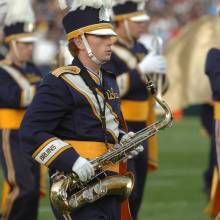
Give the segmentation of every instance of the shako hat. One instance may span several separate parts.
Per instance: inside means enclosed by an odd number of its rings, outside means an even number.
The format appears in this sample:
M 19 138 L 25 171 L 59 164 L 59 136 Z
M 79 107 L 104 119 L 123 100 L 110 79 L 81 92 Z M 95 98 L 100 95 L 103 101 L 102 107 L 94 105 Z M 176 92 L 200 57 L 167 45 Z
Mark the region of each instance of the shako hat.
M 34 32 L 33 33 L 34 27 L 34 23 L 35 19 L 34 14 L 31 3 L 31 0 L 8 0 L 7 11 L 6 15 L 4 19 L 4 27 L 3 29 L 5 38 L 5 42 L 8 43 L 13 40 L 20 41 L 18 42 L 30 43 L 36 41 L 37 39 Z
M 73 0 L 69 8 L 70 9 L 63 19 L 63 25 L 66 33 L 66 37 L 68 41 L 69 41 L 75 37 L 86 33 L 96 35 L 110 35 L 114 36 L 118 35 L 114 31 L 111 22 L 111 9 L 112 7 L 111 0 Z M 63 7 L 65 9 L 65 3 Z
M 115 0 L 113 3 L 113 19 L 114 21 L 118 21 L 126 19 L 137 22 L 148 21 L 150 18 L 148 14 L 146 12 L 145 6 L 147 1 L 145 0 Z

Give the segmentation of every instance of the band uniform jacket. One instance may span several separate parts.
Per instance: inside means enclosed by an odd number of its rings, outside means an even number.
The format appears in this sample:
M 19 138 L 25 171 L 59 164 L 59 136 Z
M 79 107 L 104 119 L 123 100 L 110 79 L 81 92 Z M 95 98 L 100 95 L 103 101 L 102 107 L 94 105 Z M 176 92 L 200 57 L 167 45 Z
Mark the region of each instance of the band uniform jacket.
M 0 129 L 18 129 L 20 125 L 22 119 L 26 108 L 31 102 L 36 91 L 36 89 L 39 84 L 41 80 L 41 74 L 36 66 L 32 63 L 28 63 L 22 68 L 17 67 L 16 65 L 7 60 L 2 60 L 0 63 Z
M 154 102 L 148 91 L 144 82 L 141 78 L 141 74 L 138 72 L 137 65 L 148 53 L 148 50 L 139 41 L 135 41 L 133 45 L 129 45 L 120 38 L 118 38 L 112 49 L 113 53 L 110 62 L 104 65 L 104 69 L 117 73 L 117 82 L 119 86 L 120 90 L 120 95 L 122 100 L 121 105 L 123 116 L 128 124 L 128 127 L 134 131 L 136 131 L 146 127 L 146 124 L 152 124 L 155 120 Z M 153 137 L 148 140 L 148 160 L 147 165 L 148 169 L 153 171 L 157 168 L 158 164 L 156 140 L 157 138 Z
M 27 63 L 21 68 L 17 66 L 8 60 L 2 60 L 0 63 L 0 159 L 2 168 L 4 172 L 4 176 L 5 180 L 3 185 L 2 194 L 2 206 L 3 218 L 7 218 L 13 219 L 18 217 L 32 219 L 37 219 L 37 214 L 39 187 L 39 165 L 34 161 L 27 159 L 22 152 L 20 143 L 19 142 L 19 127 L 27 107 L 31 102 L 37 88 L 41 81 L 41 73 L 35 65 L 31 63 Z M 29 201 L 28 207 L 23 208 L 24 204 L 27 204 L 27 201 Z M 18 210 L 15 213 L 14 210 Z
M 71 66 L 65 66 L 57 69 L 50 74 L 46 75 L 36 95 L 23 120 L 20 133 L 21 142 L 24 150 L 40 163 L 50 168 L 50 174 L 57 170 L 71 173 L 73 164 L 79 156 L 91 159 L 95 158 L 108 150 L 104 143 L 107 142 L 108 146 L 117 143 L 120 135 L 125 133 L 122 130 L 121 122 L 120 103 L 118 87 L 115 78 L 114 74 L 102 70 L 102 80 L 94 75 L 90 74 L 96 83 L 96 91 L 98 95 L 98 101 L 95 97 L 91 90 L 82 77 L 82 74 L 89 74 L 86 69 L 82 65 L 78 59 L 74 59 Z M 104 134 L 100 114 L 100 106 L 103 111 L 104 105 L 104 97 L 106 97 L 105 111 L 106 127 L 106 137 Z M 110 170 L 118 172 L 118 166 L 113 166 Z M 102 85 L 104 83 L 104 90 Z
M 212 90 L 212 95 L 214 102 L 215 119 L 220 119 L 220 50 L 216 48 L 213 48 L 209 50 L 206 61 L 205 70 L 205 71 L 209 78 Z
M 216 48 L 211 48 L 213 49 L 210 49 L 207 55 L 205 67 L 205 72 L 209 78 L 210 83 L 212 92 L 212 96 L 214 103 L 214 108 L 215 130 L 215 135 L 217 158 L 218 167 L 219 168 L 215 167 L 213 174 L 212 182 L 210 199 L 207 207 L 205 211 L 210 217 L 215 218 L 218 214 L 220 211 L 220 199 L 219 201 L 220 195 L 220 183 L 219 179 L 220 173 L 219 175 L 220 155 L 220 50 Z

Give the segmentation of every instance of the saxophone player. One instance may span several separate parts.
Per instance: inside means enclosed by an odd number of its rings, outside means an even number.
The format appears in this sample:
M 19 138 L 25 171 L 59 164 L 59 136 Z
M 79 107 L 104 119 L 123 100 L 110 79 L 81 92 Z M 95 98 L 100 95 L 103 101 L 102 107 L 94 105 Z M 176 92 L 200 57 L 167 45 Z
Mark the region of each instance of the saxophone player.
M 34 99 L 25 116 L 21 126 L 20 135 L 21 144 L 24 151 L 34 159 L 49 168 L 49 175 L 51 176 L 57 172 L 70 173 L 74 172 L 78 177 L 82 184 L 94 177 L 95 171 L 90 160 L 96 158 L 107 151 L 112 145 L 122 141 L 128 140 L 132 134 L 125 134 L 122 124 L 122 116 L 120 110 L 120 100 L 119 93 L 114 73 L 107 72 L 101 68 L 102 64 L 110 60 L 111 55 L 112 39 L 116 34 L 113 30 L 108 12 L 111 7 L 111 1 L 102 1 L 90 0 L 84 1 L 76 0 L 70 5 L 70 9 L 63 18 L 63 23 L 69 45 L 69 49 L 74 58 L 70 65 L 61 67 L 46 75 Z M 92 203 L 90 203 L 69 213 L 60 214 L 53 209 L 56 219 L 65 219 L 88 220 L 108 219 L 117 220 L 121 219 L 120 214 L 120 202 L 116 195 L 106 196 Z M 116 175 L 119 171 L 119 164 L 112 164 L 106 171 L 108 175 Z M 130 152 L 129 159 L 143 150 L 141 144 L 138 148 Z M 62 2 L 63 9 L 68 6 L 63 0 Z
M 145 0 L 128 0 L 124 1 L 116 0 L 113 5 L 113 20 L 115 24 L 115 30 L 118 35 L 117 40 L 113 46 L 113 53 L 110 61 L 105 65 L 105 69 L 118 73 L 117 80 L 119 86 L 121 99 L 122 99 L 122 112 L 130 131 L 136 132 L 147 126 L 145 124 L 151 124 L 154 119 L 154 105 L 145 85 L 145 75 L 148 75 L 152 73 L 166 73 L 166 61 L 163 56 L 147 50 L 144 45 L 138 42 L 138 39 L 145 29 L 146 23 L 150 19 L 145 10 Z M 151 144 L 149 140 L 144 142 L 144 152 L 140 154 L 132 160 L 128 160 L 128 169 L 134 173 L 135 179 L 134 189 L 129 199 L 129 203 L 133 219 L 136 220 L 141 203 L 144 190 L 145 181 L 147 177 L 148 170 L 155 170 L 157 167 L 157 160 L 155 139 L 151 139 Z

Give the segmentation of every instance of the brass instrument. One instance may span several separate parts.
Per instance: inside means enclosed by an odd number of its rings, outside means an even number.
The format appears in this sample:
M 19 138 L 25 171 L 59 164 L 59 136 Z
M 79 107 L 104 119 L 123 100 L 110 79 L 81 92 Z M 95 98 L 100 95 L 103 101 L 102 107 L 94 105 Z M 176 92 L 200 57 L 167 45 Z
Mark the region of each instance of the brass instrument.
M 162 97 L 162 96 L 166 91 L 168 87 L 169 82 L 168 81 L 166 74 L 162 74 L 152 73 L 150 74 L 151 78 L 156 85 L 157 89 L 157 96 L 160 100 Z M 154 35 L 152 38 L 151 43 L 151 51 L 155 51 L 153 52 L 157 55 L 162 55 L 163 51 L 163 40 L 159 37 Z
M 162 87 L 163 75 L 159 74 L 152 73 L 151 76 L 151 77 L 153 81 L 153 82 L 157 84 L 157 96 L 160 100 L 162 97 Z M 153 36 L 151 44 L 152 50 L 156 53 L 154 54 L 161 55 L 162 53 L 162 43 L 163 45 L 162 39 L 158 38 L 160 37 L 154 36 Z
M 156 95 L 156 91 L 152 82 L 147 75 L 146 77 L 147 79 L 146 85 L 149 90 L 155 99 L 161 106 L 165 110 L 165 115 L 162 119 L 157 121 L 153 124 L 141 130 L 134 135 L 129 141 L 114 145 L 114 147 L 110 149 L 103 155 L 90 161 L 96 172 L 96 176 L 91 180 L 85 183 L 81 182 L 75 173 L 65 175 L 59 174 L 61 173 L 55 174 L 52 178 L 53 182 L 51 188 L 50 197 L 53 207 L 57 210 L 64 215 L 69 214 L 73 210 L 82 206 L 88 203 L 91 203 L 107 195 L 117 195 L 123 200 L 129 197 L 129 196 L 132 191 L 134 181 L 133 176 L 129 173 L 123 175 L 107 176 L 104 170 L 107 165 L 112 164 L 118 163 L 128 159 L 128 154 L 144 141 L 154 135 L 160 130 L 166 127 L 171 125 L 172 119 L 172 115 L 170 110 L 168 106 L 164 101 L 159 99 Z M 104 175 L 103 179 L 99 177 Z

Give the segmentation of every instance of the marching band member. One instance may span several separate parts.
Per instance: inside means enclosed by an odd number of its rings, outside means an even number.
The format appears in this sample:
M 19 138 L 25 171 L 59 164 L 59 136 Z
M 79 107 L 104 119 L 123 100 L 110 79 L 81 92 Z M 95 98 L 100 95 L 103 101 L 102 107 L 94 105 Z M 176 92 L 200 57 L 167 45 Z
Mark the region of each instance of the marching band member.
M 153 52 L 148 53 L 148 51 L 143 44 L 139 43 L 138 39 L 145 29 L 149 17 L 145 11 L 145 1 L 141 0 L 130 0 L 122 1 L 116 0 L 113 6 L 113 20 L 115 24 L 115 30 L 118 35 L 118 37 L 113 47 L 113 53 L 110 61 L 105 65 L 105 69 L 117 73 L 117 82 L 119 86 L 122 105 L 122 112 L 128 126 L 128 129 L 135 132 L 145 127 L 146 127 L 147 120 L 150 125 L 154 119 L 154 104 L 146 88 L 145 81 L 145 74 L 156 73 L 166 73 L 166 63 L 165 59 L 162 55 L 158 55 Z M 154 136 L 153 139 L 144 142 L 144 152 L 140 154 L 132 160 L 128 160 L 128 169 L 134 173 L 135 179 L 135 184 L 134 189 L 129 199 L 129 203 L 133 219 L 136 220 L 141 203 L 148 169 L 156 169 L 157 165 L 156 141 Z
M 211 191 L 212 191 L 210 198 L 210 202 L 209 204 L 208 211 L 210 215 L 215 217 L 219 211 L 220 209 L 219 204 L 220 182 L 219 178 L 220 176 L 219 168 L 220 166 L 220 60 L 219 58 L 220 54 L 220 50 L 216 48 L 213 48 L 209 50 L 206 61 L 205 70 L 205 71 L 209 78 L 212 91 L 212 96 L 214 103 L 214 108 L 215 130 L 215 143 L 217 155 L 218 174 L 216 173 L 217 178 L 213 178 L 214 182 L 212 183 L 212 187 Z M 215 219 L 220 219 L 220 213 L 217 218 Z
M 34 159 L 49 168 L 50 177 L 58 171 L 66 173 L 74 172 L 82 183 L 91 179 L 95 174 L 94 168 L 89 161 L 95 158 L 106 152 L 113 144 L 130 139 L 131 133 L 125 134 L 122 127 L 122 117 L 120 111 L 120 99 L 114 73 L 107 72 L 101 68 L 102 64 L 110 60 L 112 43 L 112 37 L 116 35 L 110 22 L 110 18 L 108 12 L 111 7 L 111 1 L 93 0 L 84 1 L 76 0 L 70 5 L 70 9 L 63 19 L 63 23 L 69 45 L 69 49 L 74 58 L 70 65 L 61 67 L 55 70 L 50 74 L 46 75 L 33 101 L 26 114 L 22 123 L 20 134 L 21 141 L 24 151 Z M 116 196 L 111 196 L 106 196 L 96 201 L 78 209 L 74 210 L 69 214 L 62 215 L 53 210 L 57 219 L 95 220 L 102 219 L 120 220 L 120 202 Z M 119 173 L 119 165 L 112 165 L 108 167 L 108 175 Z M 144 149 L 140 144 L 137 150 L 132 151 L 130 157 L 137 154 Z M 67 7 L 64 0 L 62 6 Z
M 36 162 L 31 160 L 22 152 L 19 140 L 18 130 L 26 108 L 31 102 L 35 94 L 37 86 L 41 80 L 41 74 L 35 65 L 30 62 L 32 57 L 33 43 L 36 39 L 33 30 L 34 14 L 32 9 L 30 0 L 25 0 L 21 2 L 18 0 L 10 0 L 8 3 L 8 11 L 5 17 L 4 26 L 4 40 L 8 47 L 8 52 L 6 55 L 5 59 L 0 62 L 0 160 L 4 173 L 4 177 L 9 188 L 8 193 L 5 198 L 3 197 L 4 208 L 2 211 L 2 220 L 14 220 L 37 219 L 37 213 L 39 197 L 39 166 Z

